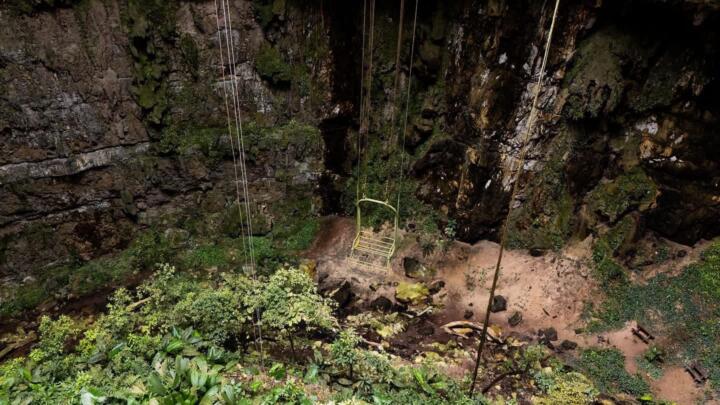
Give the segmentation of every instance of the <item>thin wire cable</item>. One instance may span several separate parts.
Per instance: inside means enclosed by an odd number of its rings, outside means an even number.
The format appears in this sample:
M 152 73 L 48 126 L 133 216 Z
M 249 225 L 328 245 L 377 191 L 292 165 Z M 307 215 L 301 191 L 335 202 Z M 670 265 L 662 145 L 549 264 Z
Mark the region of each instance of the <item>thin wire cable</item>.
M 387 140 L 386 149 L 388 152 L 388 156 L 391 156 L 393 151 L 396 149 L 398 127 L 397 116 L 398 107 L 397 102 L 399 89 L 400 69 L 400 64 L 402 45 L 402 37 L 404 22 L 404 18 L 405 0 L 400 0 L 400 5 L 396 52 L 395 71 L 394 84 L 392 98 L 391 129 L 391 133 Z M 390 183 L 391 178 L 388 172 L 385 187 L 385 200 L 389 201 Z
M 362 143 L 361 143 L 364 121 L 364 103 L 365 81 L 365 51 L 366 29 L 367 0 L 363 0 L 363 20 L 362 43 L 361 65 L 360 86 L 360 105 L 359 109 L 360 123 L 357 140 L 357 152 L 358 156 L 357 163 L 356 194 L 356 201 L 360 200 L 361 169 L 362 167 Z
M 245 203 L 247 223 L 248 242 L 250 254 L 251 275 L 254 281 L 257 281 L 254 245 L 252 238 L 253 231 L 252 228 L 252 215 L 250 207 L 250 195 L 248 187 L 248 182 L 245 152 L 240 99 L 237 83 L 236 63 L 232 33 L 232 24 L 229 0 L 226 1 L 227 9 L 227 27 L 228 40 L 230 49 L 231 65 L 233 76 L 235 99 L 237 101 L 236 110 L 238 125 L 236 133 L 236 141 L 239 146 L 241 169 L 245 199 Z M 261 367 L 264 367 L 264 356 L 263 345 L 262 328 L 258 309 L 256 309 L 257 325 L 259 338 L 261 361 Z
M 253 231 L 249 189 L 248 188 L 248 180 L 246 163 L 245 158 L 245 154 L 243 130 L 240 100 L 240 96 L 237 84 L 236 62 L 232 32 L 232 25 L 229 0 L 223 0 L 227 6 L 227 21 L 228 39 L 230 51 L 232 78 L 235 84 L 234 89 L 236 104 L 236 115 L 238 122 L 238 129 L 236 132 L 236 141 L 239 146 L 240 155 L 241 175 L 243 182 L 243 189 L 245 197 L 245 204 L 249 250 L 250 252 L 250 262 L 252 273 L 255 274 L 256 268 L 254 246 L 252 238 Z
M 242 228 L 242 206 L 240 200 L 240 189 L 235 148 L 232 133 L 232 127 L 230 115 L 227 90 L 225 86 L 226 81 L 224 57 L 222 50 L 223 43 L 218 13 L 218 5 L 217 0 L 215 0 L 215 12 L 219 46 L 220 48 L 220 68 L 222 79 L 222 86 L 227 120 L 228 134 L 231 146 L 232 158 L 233 162 L 236 196 L 236 203 L 238 211 L 238 218 L 240 219 Z M 242 232 L 240 234 L 243 247 L 243 255 L 246 261 L 247 259 L 248 249 L 245 238 Z
M 415 0 L 415 7 L 413 25 L 413 32 L 411 45 L 410 60 L 407 89 L 406 102 L 403 127 L 402 132 L 402 148 L 400 151 L 401 156 L 400 167 L 400 172 L 398 184 L 397 201 L 396 209 L 398 217 L 400 216 L 400 203 L 405 170 L 405 161 L 406 135 L 408 123 L 411 90 L 412 86 L 412 74 L 413 70 L 416 35 L 416 31 L 419 0 Z
M 222 8 L 225 25 L 225 33 L 226 39 L 225 44 L 228 50 L 228 55 L 231 79 L 231 86 L 233 98 L 233 109 L 235 114 L 236 134 L 238 149 L 238 159 L 240 163 L 247 224 L 248 251 L 250 258 L 251 274 L 253 281 L 257 281 L 254 257 L 254 249 L 252 241 L 251 214 L 249 208 L 249 194 L 247 186 L 247 177 L 245 163 L 244 145 L 242 135 L 242 126 L 239 102 L 239 94 L 237 90 L 237 73 L 235 69 L 234 46 L 232 38 L 232 31 L 229 2 L 226 4 L 225 0 L 222 0 Z M 264 368 L 264 354 L 262 332 L 262 327 L 260 323 L 259 311 L 256 307 L 255 316 L 251 319 L 255 336 L 255 343 L 259 346 L 259 350 L 261 358 L 261 368 Z M 219 49 L 222 55 L 222 42 Z M 256 323 L 255 318 L 259 321 Z M 215 2 L 217 6 L 217 0 Z
M 365 116 L 366 120 L 365 125 L 365 137 L 366 153 L 369 148 L 369 119 L 372 107 L 372 102 L 373 70 L 374 38 L 375 8 L 375 0 L 370 0 L 369 37 L 368 41 L 369 55 L 368 68 L 367 93 L 365 96 Z M 363 190 L 367 190 L 368 174 L 367 168 L 369 157 L 365 152 L 364 173 L 364 181 Z
M 478 376 L 479 364 L 482 358 L 482 354 L 487 338 L 487 331 L 490 320 L 490 314 L 495 292 L 499 278 L 501 265 L 506 242 L 509 218 L 512 212 L 514 200 L 519 189 L 520 176 L 522 173 L 528 150 L 527 146 L 533 131 L 537 115 L 537 106 L 544 78 L 558 12 L 560 0 L 556 0 L 550 27 L 537 83 L 529 117 L 527 122 L 526 131 L 522 140 L 519 161 L 520 164 L 514 176 L 514 182 L 508 206 L 508 211 L 502 228 L 499 252 L 495 270 L 481 335 L 470 389 L 470 395 L 473 394 Z

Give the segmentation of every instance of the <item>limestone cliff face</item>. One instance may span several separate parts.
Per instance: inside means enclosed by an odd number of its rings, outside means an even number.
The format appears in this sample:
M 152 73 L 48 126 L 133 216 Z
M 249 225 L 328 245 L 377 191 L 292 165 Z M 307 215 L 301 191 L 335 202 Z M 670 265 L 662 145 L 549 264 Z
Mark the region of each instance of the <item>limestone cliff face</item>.
M 172 226 L 183 216 L 225 211 L 234 199 L 233 172 L 223 104 L 221 78 L 213 2 L 159 2 L 131 1 L 4 2 L 0 9 L 0 213 L 0 277 L 5 285 L 39 277 L 59 264 L 88 260 L 126 247 L 141 228 Z M 258 207 L 285 197 L 292 186 L 309 196 L 322 169 L 322 146 L 316 126 L 319 107 L 329 102 L 329 60 L 316 54 L 295 53 L 305 69 L 289 82 L 276 85 L 256 64 L 259 55 L 272 48 L 250 1 L 235 1 L 232 5 L 238 60 L 237 70 L 249 144 L 251 192 Z M 274 41 L 299 50 L 306 35 L 315 35 L 318 48 L 328 41 L 326 31 L 306 24 L 313 15 L 299 6 L 282 11 L 284 24 L 292 34 L 281 34 Z M 271 55 L 269 63 L 285 68 L 292 66 L 286 56 Z
M 685 244 L 718 235 L 718 138 L 719 100 L 718 2 L 632 2 L 563 2 L 548 72 L 541 97 L 541 124 L 531 138 L 529 159 L 521 179 L 522 187 L 511 222 L 511 242 L 514 246 L 558 248 L 573 236 L 581 237 L 613 226 L 625 218 L 632 218 L 634 238 L 647 229 Z M 537 2 L 516 3 L 493 1 L 469 4 L 458 12 L 443 48 L 449 50 L 444 77 L 446 86 L 444 120 L 449 137 L 435 143 L 415 165 L 415 174 L 421 179 L 420 196 L 457 219 L 459 236 L 469 241 L 494 236 L 507 208 L 511 177 L 517 167 L 518 148 L 528 112 L 533 81 L 538 71 L 551 10 Z
M 0 278 L 7 282 L 40 277 L 58 264 L 86 260 L 122 249 L 144 228 L 173 226 L 183 215 L 224 212 L 233 202 L 232 161 L 226 134 L 217 45 L 217 30 L 212 1 L 81 1 L 11 0 L 0 5 Z M 603 233 L 622 224 L 629 242 L 647 230 L 686 243 L 720 234 L 720 139 L 717 134 L 720 115 L 720 14 L 718 1 L 563 1 L 541 100 L 541 126 L 534 132 L 511 227 L 513 247 L 559 248 L 571 238 Z M 421 2 L 406 153 L 411 164 L 407 198 L 432 206 L 463 241 L 495 237 L 508 205 L 509 193 L 551 9 L 537 1 L 466 0 L 457 2 Z M 359 90 L 362 2 L 234 0 L 232 6 L 241 98 L 248 126 L 251 190 L 260 207 L 296 193 L 304 198 L 320 197 L 324 213 L 350 213 L 352 196 Z M 388 135 L 397 5 L 379 1 L 376 34 L 372 135 L 382 141 Z M 396 159 L 377 146 L 370 187 L 395 174 Z M 407 86 L 410 46 L 406 42 L 402 52 L 402 87 Z M 411 12 L 407 9 L 405 36 L 410 37 Z M 407 212 L 418 207 L 410 200 Z

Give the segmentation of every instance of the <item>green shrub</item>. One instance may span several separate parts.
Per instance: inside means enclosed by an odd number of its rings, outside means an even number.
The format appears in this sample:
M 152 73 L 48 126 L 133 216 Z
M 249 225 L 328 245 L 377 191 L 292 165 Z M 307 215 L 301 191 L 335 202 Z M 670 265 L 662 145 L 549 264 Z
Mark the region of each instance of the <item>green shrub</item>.
M 255 67 L 259 75 L 263 78 L 270 81 L 276 85 L 289 85 L 292 79 L 292 68 L 283 59 L 281 54 L 278 49 L 270 45 L 263 45 L 256 56 Z
M 336 321 L 332 314 L 333 302 L 319 295 L 314 282 L 306 273 L 293 268 L 282 268 L 275 272 L 264 285 L 257 298 L 257 306 L 260 310 L 262 323 L 268 328 L 272 329 L 289 340 L 290 344 L 294 345 L 294 337 L 300 330 L 309 331 L 320 329 L 333 329 L 336 325 Z

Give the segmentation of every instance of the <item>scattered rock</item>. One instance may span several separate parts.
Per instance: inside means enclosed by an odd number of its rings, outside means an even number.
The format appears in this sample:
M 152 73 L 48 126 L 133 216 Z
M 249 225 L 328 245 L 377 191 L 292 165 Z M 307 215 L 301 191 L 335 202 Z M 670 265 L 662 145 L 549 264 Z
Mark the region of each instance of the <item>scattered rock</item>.
M 440 292 L 445 286 L 445 282 L 442 280 L 437 280 L 432 282 L 429 286 L 429 291 L 431 295 L 434 295 Z
M 403 266 L 406 276 L 410 278 L 422 278 L 426 277 L 430 275 L 431 271 L 422 264 L 418 259 L 411 257 L 405 257 L 403 260 Z
M 508 322 L 510 326 L 514 327 L 518 325 L 522 322 L 523 318 L 522 313 L 519 311 L 515 311 L 511 317 L 509 317 Z
M 550 328 L 540 330 L 538 334 L 540 338 L 540 341 L 546 343 L 559 340 L 558 339 L 558 335 L 556 329 L 552 327 L 548 327 Z
M 430 293 L 428 287 L 421 283 L 412 283 L 400 282 L 396 288 L 395 298 L 402 303 L 418 305 L 425 301 L 428 297 Z
M 352 285 L 348 280 L 343 280 L 337 284 L 324 288 L 324 295 L 336 301 L 340 308 L 344 308 L 348 306 L 351 302 L 355 294 L 352 291 Z
M 491 312 L 495 313 L 505 311 L 507 308 L 507 301 L 505 297 L 500 295 L 494 295 L 491 307 Z
M 560 345 L 560 348 L 564 351 L 568 351 L 575 350 L 577 347 L 579 345 L 575 342 L 568 340 L 563 340 Z
M 474 316 L 474 312 L 470 310 L 466 310 L 464 313 L 464 319 L 470 319 Z
M 540 248 L 531 248 L 529 251 L 530 255 L 533 257 L 539 257 L 544 255 L 545 254 L 545 250 Z
M 389 312 L 393 309 L 393 304 L 391 300 L 383 296 L 379 296 L 370 303 L 371 309 L 378 311 L 385 312 Z

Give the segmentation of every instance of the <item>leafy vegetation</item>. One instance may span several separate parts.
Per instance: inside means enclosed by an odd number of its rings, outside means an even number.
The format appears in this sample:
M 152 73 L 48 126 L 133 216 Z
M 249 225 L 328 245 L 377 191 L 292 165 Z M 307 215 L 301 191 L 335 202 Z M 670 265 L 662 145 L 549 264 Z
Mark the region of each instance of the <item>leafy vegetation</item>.
M 289 85 L 293 78 L 291 66 L 284 61 L 281 54 L 277 48 L 269 45 L 263 45 L 258 52 L 255 62 L 255 67 L 259 75 L 265 79 L 276 85 Z
M 180 403 L 313 403 L 332 400 L 372 400 L 377 403 L 471 403 L 454 382 L 431 368 L 395 367 L 387 355 L 359 348 L 359 338 L 351 331 L 344 331 L 331 345 L 320 341 L 313 344 L 313 360 L 307 364 L 277 363 L 264 372 L 253 343 L 254 324 L 262 324 L 265 331 L 275 330 L 285 336 L 308 341 L 308 337 L 299 333 L 299 325 L 311 327 L 333 334 L 337 324 L 327 302 L 316 293 L 312 280 L 300 270 L 281 269 L 268 279 L 254 281 L 240 274 L 226 273 L 213 278 L 199 279 L 176 273 L 172 266 L 164 265 L 153 277 L 133 292 L 121 288 L 112 297 L 107 312 L 91 323 L 62 316 L 54 321 L 45 316 L 40 327 L 40 343 L 24 358 L 18 358 L 0 365 L 0 403 L 93 403 L 114 402 L 175 404 Z M 316 389 L 320 382 L 337 386 L 334 393 Z M 270 345 L 281 351 L 285 345 L 283 341 L 269 340 Z
M 63 265 L 47 272 L 49 276 L 26 284 L 7 292 L 11 295 L 0 307 L 0 318 L 13 316 L 25 310 L 34 308 L 49 298 L 53 298 L 49 291 L 58 291 L 58 294 L 80 296 L 101 289 L 124 283 L 128 278 L 152 268 L 156 263 L 170 260 L 172 250 L 166 238 L 160 233 L 154 230 L 150 230 L 138 236 L 128 248 L 118 255 L 111 257 L 102 258 L 82 264 L 73 264 Z

